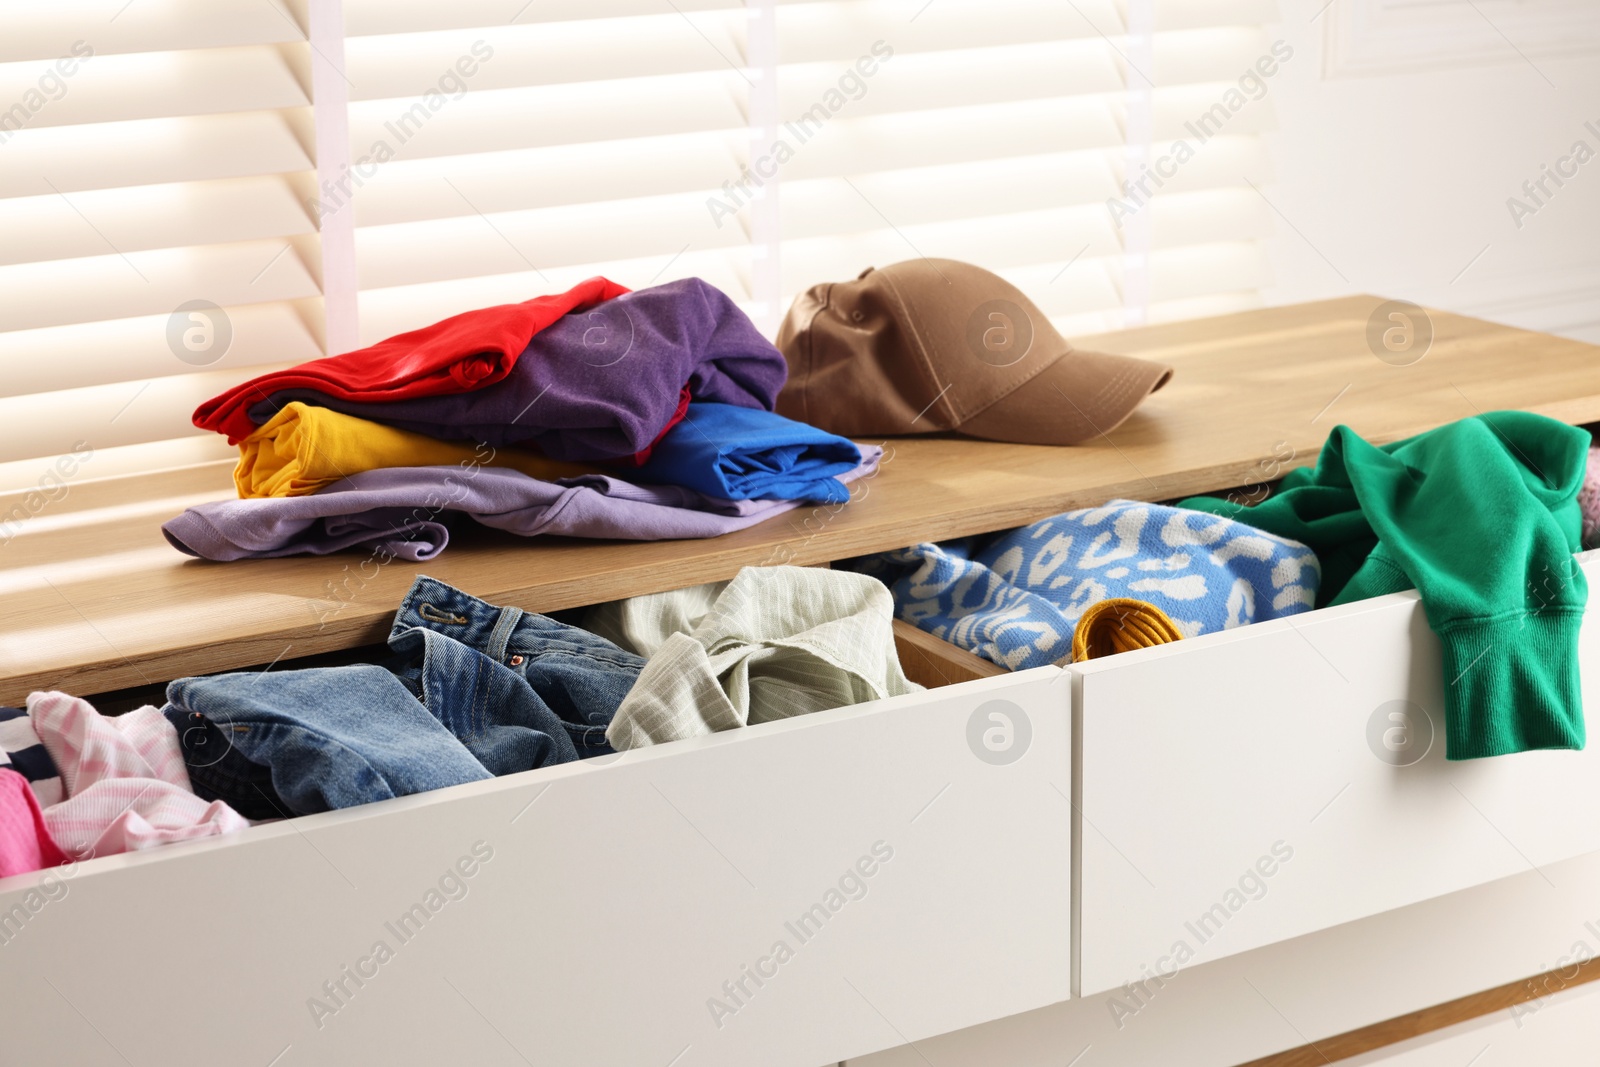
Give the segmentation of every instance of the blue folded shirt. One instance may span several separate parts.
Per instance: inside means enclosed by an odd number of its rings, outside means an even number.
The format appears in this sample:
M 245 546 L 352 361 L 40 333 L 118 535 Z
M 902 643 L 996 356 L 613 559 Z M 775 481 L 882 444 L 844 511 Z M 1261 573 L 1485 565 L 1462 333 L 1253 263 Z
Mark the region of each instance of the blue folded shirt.
M 861 450 L 849 440 L 768 411 L 718 403 L 690 403 L 685 419 L 671 429 L 655 446 L 650 459 L 632 475 L 638 481 L 682 485 L 709 496 L 732 500 L 799 500 L 838 503 L 847 500 L 850 492 L 838 478 L 861 464 Z

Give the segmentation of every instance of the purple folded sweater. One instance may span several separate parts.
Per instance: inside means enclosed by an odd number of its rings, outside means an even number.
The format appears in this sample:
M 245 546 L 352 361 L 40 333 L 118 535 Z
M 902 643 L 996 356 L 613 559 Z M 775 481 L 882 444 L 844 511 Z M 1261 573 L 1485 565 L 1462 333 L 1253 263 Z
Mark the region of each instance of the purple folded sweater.
M 462 513 L 482 524 L 525 536 L 544 534 L 627 540 L 655 540 L 712 537 L 741 529 L 796 507 L 796 502 L 769 500 L 725 501 L 672 485 L 638 486 L 609 476 L 589 475 L 550 483 L 507 468 L 439 466 L 380 469 L 357 474 L 307 496 L 224 500 L 193 506 L 161 527 L 168 541 L 180 551 L 207 559 L 220 560 L 328 553 L 359 545 L 404 560 L 423 561 L 438 555 L 448 543 L 448 524 Z M 839 478 L 847 483 L 874 473 L 883 450 L 877 446 L 861 445 L 863 463 Z
M 771 410 L 788 373 L 785 359 L 726 294 L 700 279 L 691 278 L 625 294 L 584 311 L 569 314 L 535 335 L 508 378 L 474 392 L 378 403 L 360 403 L 305 389 L 282 390 L 250 408 L 250 418 L 259 425 L 295 399 L 442 439 L 484 442 L 495 447 L 529 442 L 554 459 L 583 462 L 630 456 L 649 446 L 664 430 L 686 384 L 695 400 Z

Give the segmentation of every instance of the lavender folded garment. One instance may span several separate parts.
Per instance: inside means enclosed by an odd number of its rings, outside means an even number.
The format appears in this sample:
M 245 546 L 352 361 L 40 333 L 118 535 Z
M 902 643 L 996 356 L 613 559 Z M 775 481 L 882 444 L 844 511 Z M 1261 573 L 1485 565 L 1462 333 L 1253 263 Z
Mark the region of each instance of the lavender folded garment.
M 194 506 L 163 525 L 163 532 L 172 546 L 188 554 L 219 561 L 304 554 L 321 555 L 356 546 L 404 560 L 423 561 L 438 555 L 448 544 L 448 524 L 462 513 L 484 525 L 526 536 L 543 534 L 629 540 L 655 540 L 714 537 L 746 527 L 798 506 L 792 501 L 721 501 L 675 485 L 639 486 L 608 476 L 591 475 L 546 482 L 507 468 L 442 466 L 380 469 L 357 474 L 307 496 L 224 500 Z M 861 445 L 863 463 L 839 478 L 847 483 L 874 473 L 883 450 L 878 446 Z
M 282 390 L 250 407 L 250 418 L 260 426 L 287 403 L 297 400 L 446 440 L 482 441 L 496 447 L 531 443 L 553 459 L 584 462 L 634 455 L 655 441 L 675 411 L 685 384 L 695 400 L 771 410 L 788 373 L 785 359 L 726 294 L 698 278 L 690 278 L 618 296 L 587 311 L 570 313 L 535 335 L 508 378 L 473 392 L 380 403 L 360 403 L 305 389 Z

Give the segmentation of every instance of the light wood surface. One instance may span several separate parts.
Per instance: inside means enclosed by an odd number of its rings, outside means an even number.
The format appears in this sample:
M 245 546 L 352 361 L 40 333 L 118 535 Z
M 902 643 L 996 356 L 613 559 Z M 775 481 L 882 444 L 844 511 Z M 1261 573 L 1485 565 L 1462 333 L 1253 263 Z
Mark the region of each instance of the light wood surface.
M 186 559 L 163 542 L 158 525 L 189 504 L 230 494 L 229 470 L 218 465 L 128 479 L 72 483 L 64 498 L 47 504 L 0 547 L 0 703 L 15 702 L 33 688 L 49 687 L 87 694 L 381 641 L 403 590 L 419 570 L 494 602 L 545 611 L 729 577 L 744 565 L 780 562 L 806 564 L 930 540 L 1003 529 L 1118 496 L 1156 500 L 1260 481 L 1313 461 L 1330 427 L 1342 421 L 1376 442 L 1388 441 L 1495 408 L 1525 408 L 1573 423 L 1600 420 L 1600 348 L 1435 311 L 1432 349 L 1416 364 L 1399 368 L 1379 360 L 1366 346 L 1367 321 L 1380 299 L 1360 296 L 1077 339 L 1083 346 L 1159 359 L 1176 367 L 1175 379 L 1112 434 L 1075 448 L 1020 446 L 952 438 L 894 438 L 877 477 L 857 487 L 854 502 L 840 511 L 802 509 L 721 539 L 637 544 L 526 540 L 485 532 L 459 538 L 435 562 L 360 569 L 362 554 L 216 564 Z M 0 495 L 0 516 L 21 499 Z
M 1003 667 L 919 629 L 897 618 L 893 623 L 894 638 L 903 671 L 910 680 L 929 688 L 936 688 L 985 677 L 992 677 L 1008 673 Z
M 1591 960 L 1469 995 L 1246 1063 L 1239 1067 L 1316 1067 L 1359 1055 L 1415 1037 L 1549 996 L 1561 991 L 1600 979 L 1600 960 Z

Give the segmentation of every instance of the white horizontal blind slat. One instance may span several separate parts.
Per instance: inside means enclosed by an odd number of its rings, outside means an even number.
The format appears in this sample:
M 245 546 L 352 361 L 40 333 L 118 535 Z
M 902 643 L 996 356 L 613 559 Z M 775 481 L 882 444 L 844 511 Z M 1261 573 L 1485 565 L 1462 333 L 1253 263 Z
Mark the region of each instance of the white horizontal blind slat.
M 35 0 L 8 0 L 0 5 L 0 24 L 6 28 L 0 39 L 0 63 L 50 59 L 68 53 L 77 41 L 91 42 L 96 55 L 158 52 L 297 42 L 305 38 L 290 13 L 279 5 L 255 0 L 164 0 L 160 4 L 130 3 L 125 0 L 72 0 L 70 18 L 63 18 L 63 5 L 39 3 Z
M 821 0 L 817 2 L 782 5 L 779 12 L 780 58 L 785 64 L 839 59 L 842 42 L 854 50 L 880 39 L 889 42 L 899 54 L 943 52 L 1054 40 L 1096 39 L 1121 23 L 1116 0 L 1079 0 L 1070 4 L 1047 0 L 941 0 L 920 10 L 897 0 Z
M 29 128 L 294 107 L 309 104 L 309 96 L 290 64 L 290 54 L 272 45 L 126 55 L 95 55 L 83 62 L 69 81 L 63 80 L 59 96 L 50 96 L 27 122 Z M 20 99 L 37 90 L 42 74 L 37 61 L 0 65 L 0 100 Z
M 69 448 L 81 442 L 93 452 L 64 452 L 48 456 L 32 456 L 25 460 L 0 462 L 0 493 L 38 493 L 36 497 L 13 498 L 5 508 L 9 522 L 15 524 L 19 517 L 13 510 L 19 503 L 30 516 L 22 521 L 32 522 L 48 518 L 51 504 L 85 482 L 209 464 L 225 468 L 237 459 L 237 452 L 220 435 L 203 435 L 120 446 L 93 447 L 83 437 L 70 443 Z M 158 502 L 141 501 L 140 506 L 147 515 L 174 514 L 199 500 L 175 500 L 165 508 Z M 63 471 L 71 472 L 64 485 L 50 479 L 52 470 L 59 480 Z
M 8 369 L 0 386 L 0 396 L 23 396 L 67 390 L 91 382 L 134 382 L 193 373 L 196 365 L 174 358 L 168 335 L 171 316 L 165 312 L 155 315 L 0 333 L 0 365 Z M 235 336 L 225 352 L 205 368 L 232 371 L 241 380 L 263 365 L 301 362 L 323 356 L 319 336 L 320 300 L 298 300 L 225 307 Z
M 461 156 L 487 152 L 743 128 L 746 118 L 738 102 L 739 78 L 723 70 L 692 74 L 565 86 L 540 86 L 467 93 L 461 96 L 440 95 L 449 104 L 428 111 L 421 97 L 360 102 L 351 106 L 352 155 L 411 160 L 444 155 Z
M 91 132 L 76 126 L 21 129 L 4 142 L 6 165 L 0 169 L 0 197 L 34 196 L 53 187 L 63 193 L 224 178 L 293 173 L 311 170 L 309 109 L 288 109 L 280 111 L 95 124 Z
M 346 53 L 352 102 L 407 98 L 447 77 L 463 55 L 483 60 L 470 78 L 471 88 L 482 91 L 555 86 L 724 71 L 743 53 L 737 33 L 743 29 L 743 12 L 676 13 L 664 6 L 664 13 L 644 17 L 480 28 L 348 40 Z M 453 92 L 453 81 L 443 92 Z
M 1060 41 L 1033 41 L 1007 46 L 919 53 L 894 50 L 891 78 L 874 74 L 869 90 L 849 103 L 850 116 L 888 114 L 1116 92 L 1122 87 L 1114 56 L 1098 38 Z M 841 63 L 836 59 L 786 65 L 780 87 L 785 113 L 796 116 L 814 105 L 841 78 Z
M 354 37 L 489 27 L 507 24 L 525 25 L 565 22 L 580 19 L 609 19 L 660 14 L 660 0 L 543 0 L 530 4 L 522 0 L 456 0 L 446 5 L 433 0 L 356 0 L 344 3 L 347 34 Z M 674 6 L 685 12 L 742 9 L 742 0 L 674 0 Z
M 459 216 L 473 208 L 489 215 L 526 210 L 687 193 L 712 188 L 737 174 L 732 164 L 744 131 L 728 130 L 707 133 L 484 152 L 462 159 L 451 156 L 410 158 L 385 164 L 363 185 L 354 210 L 360 226 L 378 226 Z M 470 185 L 470 209 L 460 190 L 463 179 Z
M 0 199 L 0 232 L 6 236 L 0 247 L 0 265 L 59 260 L 104 255 L 110 248 L 125 253 L 193 245 L 219 244 L 313 233 L 316 228 L 290 184 L 267 176 L 203 182 L 177 183 L 38 196 Z
M 705 235 L 704 194 L 684 194 L 498 214 L 491 223 L 476 215 L 381 227 L 361 227 L 357 233 L 357 253 L 363 285 L 374 288 L 533 269 L 543 270 L 597 261 L 667 256 L 692 241 L 700 248 L 743 248 L 746 238 L 731 228 Z M 466 183 L 461 187 L 476 203 L 475 190 Z
M 8 428 L 0 448 L 0 462 L 71 452 L 81 439 L 96 449 L 163 441 L 199 434 L 188 421 L 195 406 L 239 380 L 237 370 L 223 369 L 137 381 L 125 381 L 73 388 L 58 392 L 0 399 L 0 424 Z
M 321 292 L 306 262 L 288 241 L 254 241 L 241 243 L 105 254 L 70 260 L 55 260 L 0 267 L 0 287 L 10 298 L 0 310 L 0 330 L 23 330 L 164 313 L 191 299 L 204 298 L 222 306 L 306 298 Z
M 565 290 L 585 279 L 597 275 L 631 283 L 635 289 L 684 277 L 700 277 L 739 300 L 748 300 L 751 257 L 747 246 L 731 250 L 691 250 L 636 259 L 590 262 L 577 265 L 472 277 L 385 288 L 364 288 L 359 298 L 360 345 L 372 344 L 387 337 L 434 322 L 468 308 L 523 301 L 542 294 Z

